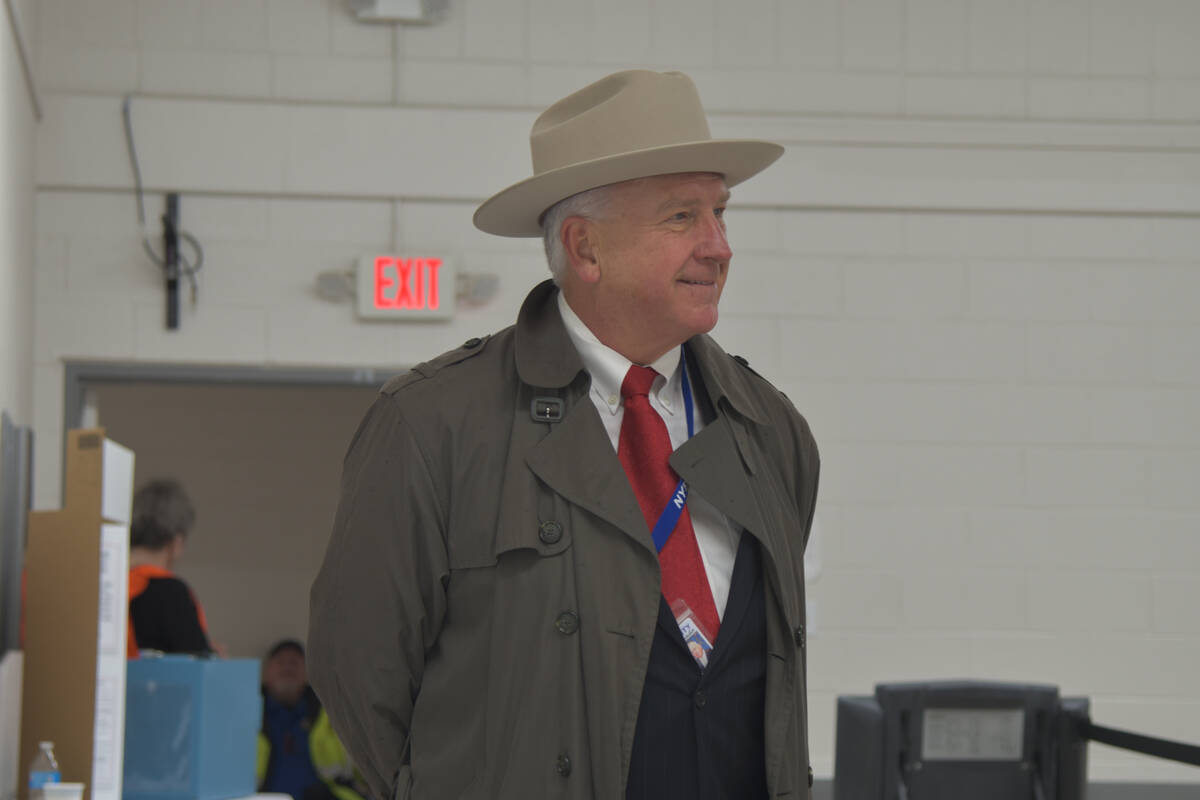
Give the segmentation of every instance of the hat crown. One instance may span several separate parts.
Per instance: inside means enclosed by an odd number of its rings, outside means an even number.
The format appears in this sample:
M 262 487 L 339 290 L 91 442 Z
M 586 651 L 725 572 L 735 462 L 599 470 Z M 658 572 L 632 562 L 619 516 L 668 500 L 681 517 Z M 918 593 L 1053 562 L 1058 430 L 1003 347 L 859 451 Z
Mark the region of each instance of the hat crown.
M 679 72 L 662 73 L 646 70 L 628 70 L 611 75 L 555 103 L 538 117 L 531 130 L 530 143 L 534 175 L 540 174 L 571 165 L 647 149 L 711 140 L 711 135 L 696 87 L 689 77 Z
M 681 73 L 631 70 L 611 74 L 553 104 L 535 120 L 530 136 L 533 175 L 488 198 L 476 210 L 473 220 L 479 230 L 505 236 L 541 236 L 545 210 L 563 199 L 597 187 L 655 175 L 701 172 L 721 174 L 730 188 L 765 169 L 784 152 L 780 145 L 759 140 L 713 139 L 693 80 Z

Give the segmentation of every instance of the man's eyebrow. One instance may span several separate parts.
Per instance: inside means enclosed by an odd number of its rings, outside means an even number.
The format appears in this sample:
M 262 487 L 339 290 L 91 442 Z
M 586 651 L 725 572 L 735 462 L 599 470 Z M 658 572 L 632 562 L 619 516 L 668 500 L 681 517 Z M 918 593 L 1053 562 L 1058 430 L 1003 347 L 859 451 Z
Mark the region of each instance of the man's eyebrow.
M 697 206 L 701 204 L 700 198 L 694 197 L 687 198 L 676 196 L 669 196 L 659 207 L 656 213 L 663 213 L 672 208 L 684 207 L 689 208 Z M 723 206 L 727 204 L 731 197 L 731 191 L 725 190 L 718 199 L 717 204 Z

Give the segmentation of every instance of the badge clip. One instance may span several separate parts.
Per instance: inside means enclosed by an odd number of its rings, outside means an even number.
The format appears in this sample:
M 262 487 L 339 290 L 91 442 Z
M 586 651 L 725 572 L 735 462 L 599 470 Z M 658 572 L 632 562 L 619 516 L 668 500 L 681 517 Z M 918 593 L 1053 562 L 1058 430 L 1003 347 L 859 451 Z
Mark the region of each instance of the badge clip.
M 678 599 L 671 604 L 671 609 L 682 634 L 684 641 L 693 657 L 702 670 L 708 666 L 709 654 L 713 648 L 711 636 L 705 631 L 704 627 L 686 604 L 683 599 Z

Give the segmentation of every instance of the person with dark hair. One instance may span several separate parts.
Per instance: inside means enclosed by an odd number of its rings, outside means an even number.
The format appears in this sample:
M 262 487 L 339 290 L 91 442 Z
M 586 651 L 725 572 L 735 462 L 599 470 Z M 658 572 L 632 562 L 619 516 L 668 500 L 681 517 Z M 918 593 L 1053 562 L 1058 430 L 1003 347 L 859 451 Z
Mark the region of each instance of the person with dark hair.
M 141 487 L 134 495 L 130 533 L 129 620 L 127 656 L 136 659 L 141 650 L 154 650 L 170 653 L 188 653 L 207 654 L 216 650 L 209 640 L 204 612 L 191 590 L 172 570 L 183 552 L 186 539 L 196 517 L 194 508 L 180 482 L 169 479 L 155 479 Z
M 363 800 L 366 790 L 335 733 L 315 693 L 308 684 L 303 644 L 293 639 L 285 639 L 276 643 L 268 652 L 262 667 L 263 719 L 258 739 L 257 766 L 257 782 L 260 792 L 290 794 L 296 800 Z

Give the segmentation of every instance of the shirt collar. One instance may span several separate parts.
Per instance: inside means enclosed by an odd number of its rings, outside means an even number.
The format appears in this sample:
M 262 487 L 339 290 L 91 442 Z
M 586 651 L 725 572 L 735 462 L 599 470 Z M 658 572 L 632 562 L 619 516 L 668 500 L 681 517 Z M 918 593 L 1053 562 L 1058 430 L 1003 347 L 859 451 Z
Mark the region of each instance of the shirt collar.
M 620 387 L 633 362 L 601 342 L 572 309 L 560 291 L 557 301 L 565 328 L 592 379 L 592 392 L 614 416 L 621 408 Z M 678 345 L 648 366 L 666 378 L 657 378 L 652 390 L 664 410 L 673 415 L 682 409 L 681 371 L 682 347 Z

